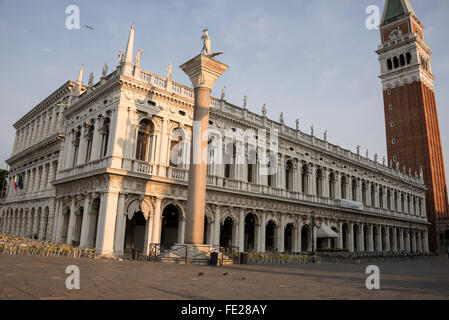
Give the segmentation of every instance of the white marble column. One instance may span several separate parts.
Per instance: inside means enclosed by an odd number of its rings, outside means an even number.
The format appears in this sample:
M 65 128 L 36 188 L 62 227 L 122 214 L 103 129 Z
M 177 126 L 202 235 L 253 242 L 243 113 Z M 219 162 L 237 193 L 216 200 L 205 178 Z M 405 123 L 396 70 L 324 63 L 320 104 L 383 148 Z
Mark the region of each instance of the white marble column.
M 386 238 L 386 242 L 385 240 L 386 247 L 384 248 L 384 252 L 389 252 L 391 251 L 390 242 L 390 227 L 388 226 L 386 226 L 385 230 Z
M 91 200 L 89 195 L 86 195 L 84 199 L 83 208 L 83 216 L 81 229 L 80 242 L 80 247 L 85 249 L 88 245 L 89 231 L 90 230 L 91 216 L 89 210 L 90 206 L 90 202 Z
M 397 229 L 395 226 L 393 229 L 393 242 L 392 247 L 393 245 L 392 250 L 394 252 L 398 252 L 398 248 L 397 235 Z
M 70 207 L 70 212 L 68 229 L 67 238 L 66 244 L 71 245 L 72 240 L 74 240 L 75 225 L 76 217 L 76 198 L 74 197 L 72 197 Z
M 285 250 L 284 246 L 285 242 L 285 215 L 283 214 L 281 214 L 280 224 L 279 235 L 279 244 L 278 246 L 279 252 L 284 252 Z
M 114 238 L 117 211 L 118 203 L 118 192 L 110 191 L 102 194 L 98 219 L 98 226 L 96 243 L 96 247 L 102 255 L 107 255 L 113 253 Z
M 265 252 L 266 248 L 265 246 L 266 244 L 266 216 L 265 212 L 262 212 L 261 215 L 262 219 L 261 217 L 260 235 L 260 240 L 258 252 Z
M 354 223 L 348 223 L 349 227 L 348 238 L 349 250 L 350 252 L 354 252 L 355 251 L 354 244 Z
M 162 212 L 162 200 L 161 198 L 157 198 L 155 202 L 154 219 L 153 229 L 152 234 L 152 243 L 157 243 L 158 245 L 161 241 L 161 232 Z
M 114 253 L 118 255 L 124 255 L 124 245 L 126 226 L 126 222 L 127 216 L 125 208 L 126 195 L 122 193 L 119 196 L 117 213 L 116 226 L 114 244 Z
M 359 239 L 358 244 L 359 242 L 359 247 L 356 249 L 360 252 L 362 252 L 366 251 L 364 238 L 365 240 L 364 230 L 364 226 L 363 224 L 359 224 Z
M 214 230 L 213 234 L 214 236 L 213 245 L 218 246 L 220 245 L 220 226 L 221 228 L 220 221 L 220 208 L 219 206 L 215 206 L 214 211 Z
M 244 210 L 242 209 L 239 210 L 238 233 L 238 244 L 240 252 L 243 252 L 244 250 L 244 237 L 245 223 L 244 218 L 245 220 L 244 214 Z

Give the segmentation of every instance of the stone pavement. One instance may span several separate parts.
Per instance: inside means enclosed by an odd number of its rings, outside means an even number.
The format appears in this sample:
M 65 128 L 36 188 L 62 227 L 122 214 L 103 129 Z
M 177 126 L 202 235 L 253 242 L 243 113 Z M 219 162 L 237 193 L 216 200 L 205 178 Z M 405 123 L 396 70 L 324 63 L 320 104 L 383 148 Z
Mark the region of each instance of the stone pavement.
M 142 261 L 137 262 L 102 259 L 6 255 L 0 255 L 0 299 L 226 299 L 263 299 L 267 300 L 290 299 L 449 299 L 449 259 L 441 257 L 378 264 L 381 273 L 380 290 L 366 290 L 365 281 L 368 276 L 365 272 L 366 264 L 327 263 L 308 265 L 259 266 L 237 265 L 221 267 L 181 265 Z M 68 276 L 65 272 L 67 265 L 77 265 L 80 270 L 80 290 L 67 290 L 64 282 Z

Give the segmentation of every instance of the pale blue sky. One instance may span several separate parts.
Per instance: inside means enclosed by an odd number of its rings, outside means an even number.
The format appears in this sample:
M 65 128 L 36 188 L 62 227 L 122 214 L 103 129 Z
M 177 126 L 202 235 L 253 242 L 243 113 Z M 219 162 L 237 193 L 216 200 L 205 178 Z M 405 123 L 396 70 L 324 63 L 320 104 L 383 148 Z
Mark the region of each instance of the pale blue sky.
M 386 152 L 384 120 L 381 86 L 378 77 L 380 70 L 375 51 L 380 41 L 379 32 L 365 28 L 365 8 L 370 4 L 383 8 L 384 0 L 316 0 L 276 1 L 254 0 L 204 0 L 126 1 L 0 0 L 0 71 L 0 103 L 2 114 L 0 121 L 0 160 L 2 168 L 11 151 L 15 133 L 11 125 L 44 98 L 68 79 L 75 80 L 81 63 L 85 66 L 84 82 L 87 83 L 88 74 L 93 71 L 97 80 L 106 61 L 111 69 L 116 67 L 118 51 L 125 48 L 130 25 L 136 23 L 135 49 L 144 48 L 141 63 L 145 70 L 164 75 L 168 62 L 174 64 L 173 76 L 176 81 L 189 85 L 189 80 L 178 67 L 201 50 L 201 32 L 206 25 L 212 39 L 212 49 L 226 52 L 219 59 L 231 67 L 216 83 L 213 95 L 218 96 L 224 84 L 227 88 L 227 100 L 241 106 L 243 97 L 247 94 L 249 109 L 260 114 L 262 104 L 267 103 L 269 117 L 278 120 L 280 112 L 284 112 L 286 123 L 294 128 L 295 118 L 300 118 L 302 131 L 309 132 L 313 123 L 316 135 L 321 137 L 327 128 L 329 140 L 353 151 L 360 144 L 364 153 L 368 147 L 371 157 L 378 151 L 380 160 Z M 449 0 L 410 0 L 416 13 L 425 26 L 425 38 L 434 53 L 432 67 L 436 77 L 435 86 L 446 169 L 448 173 L 449 149 L 449 129 L 446 125 L 449 115 L 447 104 L 449 97 L 448 20 Z M 96 30 L 67 30 L 65 8 L 72 4 L 80 6 L 81 24 L 92 25 Z

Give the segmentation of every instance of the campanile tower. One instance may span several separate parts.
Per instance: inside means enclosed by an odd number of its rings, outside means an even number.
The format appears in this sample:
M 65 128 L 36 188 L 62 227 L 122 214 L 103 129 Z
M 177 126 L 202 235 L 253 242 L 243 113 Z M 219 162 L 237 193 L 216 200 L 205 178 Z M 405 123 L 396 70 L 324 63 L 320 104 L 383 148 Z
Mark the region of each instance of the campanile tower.
M 440 235 L 444 233 L 449 220 L 447 188 L 446 182 L 434 89 L 434 78 L 431 67 L 431 51 L 424 41 L 423 32 L 424 27 L 415 14 L 409 0 L 387 0 L 385 6 L 380 27 L 382 43 L 377 51 L 381 67 L 381 76 L 383 91 L 388 159 L 402 170 L 404 166 L 413 173 L 423 171 L 425 183 L 428 189 L 426 203 L 427 214 L 430 223 L 429 232 L 429 243 L 430 249 L 442 248 L 444 241 L 440 241 Z

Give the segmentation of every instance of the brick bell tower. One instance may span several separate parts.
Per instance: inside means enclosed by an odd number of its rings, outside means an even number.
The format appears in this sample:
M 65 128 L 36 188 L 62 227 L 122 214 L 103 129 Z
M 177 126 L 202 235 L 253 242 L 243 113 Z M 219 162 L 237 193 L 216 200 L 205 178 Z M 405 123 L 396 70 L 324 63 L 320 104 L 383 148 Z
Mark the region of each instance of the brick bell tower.
M 439 237 L 444 232 L 449 221 L 447 187 L 446 182 L 434 89 L 434 78 L 431 67 L 431 51 L 424 41 L 423 34 L 424 27 L 415 14 L 409 0 L 387 0 L 385 6 L 380 27 L 382 43 L 377 51 L 381 67 L 381 76 L 383 91 L 387 146 L 388 157 L 395 167 L 411 169 L 413 173 L 423 171 L 425 183 L 428 189 L 426 196 L 426 206 L 429 223 L 429 245 L 431 250 L 444 249 L 444 242 Z

